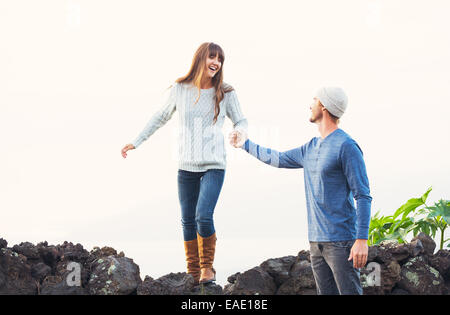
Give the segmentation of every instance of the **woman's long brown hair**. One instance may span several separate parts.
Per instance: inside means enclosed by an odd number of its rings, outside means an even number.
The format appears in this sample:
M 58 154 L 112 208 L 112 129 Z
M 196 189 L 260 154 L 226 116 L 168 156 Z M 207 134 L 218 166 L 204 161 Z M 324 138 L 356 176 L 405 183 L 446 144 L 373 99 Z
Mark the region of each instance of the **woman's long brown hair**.
M 215 90 L 215 113 L 213 121 L 215 125 L 220 111 L 220 102 L 224 99 L 224 94 L 233 90 L 231 86 L 223 82 L 223 66 L 225 59 L 223 49 L 218 45 L 212 42 L 202 43 L 197 50 L 193 58 L 192 64 L 188 74 L 176 80 L 177 83 L 190 83 L 198 88 L 198 96 L 195 103 L 197 103 L 200 96 L 201 83 L 203 78 L 206 67 L 206 61 L 208 56 L 214 57 L 218 55 L 221 63 L 220 69 L 212 79 L 212 83 Z

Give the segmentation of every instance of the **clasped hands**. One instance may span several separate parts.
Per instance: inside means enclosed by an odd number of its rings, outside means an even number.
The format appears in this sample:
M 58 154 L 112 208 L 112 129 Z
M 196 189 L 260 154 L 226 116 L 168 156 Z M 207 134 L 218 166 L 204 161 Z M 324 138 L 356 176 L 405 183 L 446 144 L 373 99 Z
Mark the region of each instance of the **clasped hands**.
M 247 139 L 247 134 L 243 132 L 241 132 L 234 130 L 229 135 L 230 144 L 236 148 L 240 148 L 244 144 Z

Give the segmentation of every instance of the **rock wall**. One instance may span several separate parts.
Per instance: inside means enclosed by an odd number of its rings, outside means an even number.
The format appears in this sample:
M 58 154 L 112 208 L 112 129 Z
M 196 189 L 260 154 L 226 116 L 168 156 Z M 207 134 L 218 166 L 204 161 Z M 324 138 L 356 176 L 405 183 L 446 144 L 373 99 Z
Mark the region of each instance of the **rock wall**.
M 109 247 L 95 247 L 89 252 L 80 245 L 65 241 L 62 245 L 48 245 L 47 241 L 35 245 L 26 241 L 10 248 L 5 240 L 0 238 L 0 294 L 29 295 L 105 295 L 202 295 L 206 294 L 225 295 L 316 295 L 315 283 L 311 267 L 309 251 L 301 250 L 298 255 L 269 259 L 249 270 L 230 275 L 224 288 L 215 284 L 201 286 L 195 285 L 192 277 L 184 272 L 172 273 L 156 279 L 146 275 L 143 281 L 140 276 L 139 266 L 121 252 Z M 436 245 L 430 237 L 421 233 L 408 244 L 399 244 L 395 242 L 384 242 L 379 245 L 369 247 L 368 264 L 361 271 L 361 284 L 366 295 L 427 294 L 439 295 L 450 294 L 450 250 L 440 250 L 434 253 Z

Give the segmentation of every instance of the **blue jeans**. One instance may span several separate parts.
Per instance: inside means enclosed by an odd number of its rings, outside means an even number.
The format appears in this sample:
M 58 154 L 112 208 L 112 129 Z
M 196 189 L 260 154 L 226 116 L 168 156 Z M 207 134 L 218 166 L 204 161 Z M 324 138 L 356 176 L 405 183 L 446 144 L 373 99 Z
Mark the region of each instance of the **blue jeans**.
M 211 169 L 203 172 L 193 172 L 182 170 L 178 170 L 178 194 L 181 207 L 181 220 L 183 231 L 183 236 L 185 241 L 189 241 L 197 238 L 197 231 L 203 237 L 208 237 L 215 233 L 213 221 L 213 214 L 224 181 L 225 169 Z
M 360 282 L 360 270 L 353 267 L 353 260 L 348 261 L 351 248 L 356 240 L 350 240 L 348 241 L 324 242 L 310 242 L 310 247 L 311 265 L 317 288 L 317 294 L 322 295 L 362 295 L 362 288 Z

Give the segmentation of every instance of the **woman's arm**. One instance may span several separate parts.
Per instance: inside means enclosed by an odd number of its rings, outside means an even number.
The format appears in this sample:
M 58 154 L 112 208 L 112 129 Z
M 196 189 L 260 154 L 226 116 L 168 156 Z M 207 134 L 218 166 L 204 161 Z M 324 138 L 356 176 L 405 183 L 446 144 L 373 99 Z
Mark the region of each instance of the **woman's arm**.
M 240 132 L 242 144 L 246 140 L 248 132 L 248 121 L 244 116 L 242 112 L 240 104 L 235 91 L 228 92 L 229 98 L 227 103 L 226 110 L 226 115 L 230 118 L 233 123 L 233 127 L 234 131 Z
M 179 88 L 176 82 L 170 89 L 165 99 L 164 104 L 149 120 L 145 127 L 137 137 L 131 144 L 136 148 L 143 142 L 149 138 L 154 132 L 165 124 L 172 116 L 176 109 L 176 99 L 177 89 Z

